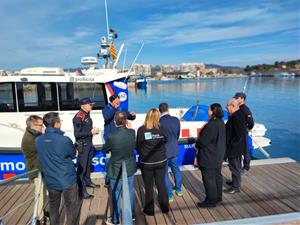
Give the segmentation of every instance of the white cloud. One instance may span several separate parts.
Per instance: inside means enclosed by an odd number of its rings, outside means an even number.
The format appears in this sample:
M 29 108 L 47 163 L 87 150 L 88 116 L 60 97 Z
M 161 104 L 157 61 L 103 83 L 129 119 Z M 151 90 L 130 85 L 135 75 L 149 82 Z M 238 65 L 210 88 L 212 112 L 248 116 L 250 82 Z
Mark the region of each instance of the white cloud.
M 279 15 L 266 8 L 259 9 L 254 7 L 255 8 L 241 9 L 233 9 L 239 11 L 233 11 L 229 8 L 225 10 L 224 9 L 202 10 L 191 12 L 186 12 L 174 13 L 169 15 L 157 14 L 143 22 L 134 34 L 129 36 L 130 42 L 137 42 L 137 40 L 143 40 L 149 43 L 159 43 L 166 46 L 171 46 L 198 43 L 234 39 L 248 37 L 265 34 L 298 27 L 298 12 L 291 12 Z

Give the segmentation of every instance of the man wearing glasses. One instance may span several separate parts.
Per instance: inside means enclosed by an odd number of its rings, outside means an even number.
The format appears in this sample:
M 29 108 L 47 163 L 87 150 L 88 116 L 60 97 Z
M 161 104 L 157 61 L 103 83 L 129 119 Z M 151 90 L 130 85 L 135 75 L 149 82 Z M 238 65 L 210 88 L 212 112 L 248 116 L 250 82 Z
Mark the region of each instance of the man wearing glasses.
M 21 146 L 26 162 L 26 167 L 27 171 L 31 171 L 35 169 L 39 169 L 40 171 L 40 166 L 38 160 L 38 156 L 35 144 L 35 139 L 43 133 L 44 126 L 43 125 L 43 120 L 40 116 L 32 115 L 27 118 L 26 123 L 26 130 L 24 134 L 22 139 Z M 34 173 L 29 175 L 30 181 L 34 183 L 35 187 L 35 193 L 39 193 L 38 202 L 37 219 L 37 223 L 41 223 L 45 220 L 43 211 L 45 196 L 45 189 L 42 180 L 38 177 L 38 173 Z
M 228 165 L 230 170 L 232 174 L 232 181 L 225 182 L 231 187 L 223 192 L 233 194 L 240 192 L 241 180 L 241 157 L 247 146 L 246 143 L 246 125 L 245 116 L 239 108 L 238 103 L 236 99 L 229 99 L 226 107 L 230 116 L 226 124 L 226 154 L 225 154 L 228 159 Z
M 94 197 L 87 192 L 86 187 L 97 188 L 101 185 L 97 185 L 91 181 L 90 173 L 94 148 L 92 140 L 93 136 L 99 133 L 101 129 L 93 127 L 93 122 L 90 116 L 90 113 L 92 110 L 93 103 L 91 99 L 87 97 L 80 100 L 80 109 L 73 119 L 74 134 L 76 142 L 76 147 L 78 152 L 77 173 L 80 181 L 79 184 L 79 191 L 83 199 L 88 199 Z

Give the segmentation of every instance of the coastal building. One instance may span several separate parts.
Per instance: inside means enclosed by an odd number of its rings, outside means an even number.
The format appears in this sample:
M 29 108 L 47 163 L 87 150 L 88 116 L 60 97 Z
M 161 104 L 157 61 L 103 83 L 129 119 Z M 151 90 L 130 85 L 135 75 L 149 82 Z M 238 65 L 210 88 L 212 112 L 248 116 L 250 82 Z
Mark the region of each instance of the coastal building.
M 134 64 L 133 68 L 134 74 L 138 75 L 142 75 L 149 76 L 151 75 L 151 65 L 149 64 Z
M 191 72 L 197 74 L 204 74 L 206 72 L 205 65 L 204 63 L 183 63 L 181 64 L 180 65 L 180 71 L 184 73 L 188 73 Z M 196 72 L 199 71 L 198 73 Z

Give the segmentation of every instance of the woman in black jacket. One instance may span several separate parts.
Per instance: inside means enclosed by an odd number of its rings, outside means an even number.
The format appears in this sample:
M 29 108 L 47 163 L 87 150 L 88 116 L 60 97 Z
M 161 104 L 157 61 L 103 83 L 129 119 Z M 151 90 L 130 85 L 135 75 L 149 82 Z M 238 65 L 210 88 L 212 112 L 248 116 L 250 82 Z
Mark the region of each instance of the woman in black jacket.
M 196 204 L 201 208 L 210 207 L 215 207 L 218 202 L 222 201 L 222 188 L 223 180 L 221 172 L 222 162 L 224 158 L 226 147 L 226 142 L 225 125 L 222 119 L 224 114 L 221 105 L 217 103 L 213 103 L 208 110 L 208 114 L 210 117 L 209 121 L 201 131 L 198 138 L 196 142 L 196 147 L 198 150 L 197 157 L 198 161 L 198 165 L 201 171 L 206 196 L 205 201 Z
M 145 200 L 144 213 L 153 217 L 154 213 L 154 209 L 153 188 L 154 180 L 158 191 L 158 201 L 161 209 L 163 213 L 169 213 L 169 207 L 167 190 L 165 185 L 166 163 L 167 158 L 165 152 L 165 145 L 166 139 L 164 134 L 162 130 L 159 125 L 160 114 L 158 110 L 152 107 L 147 113 L 145 120 L 144 125 L 139 128 L 137 132 L 137 146 L 138 152 L 140 156 L 140 166 L 145 187 Z

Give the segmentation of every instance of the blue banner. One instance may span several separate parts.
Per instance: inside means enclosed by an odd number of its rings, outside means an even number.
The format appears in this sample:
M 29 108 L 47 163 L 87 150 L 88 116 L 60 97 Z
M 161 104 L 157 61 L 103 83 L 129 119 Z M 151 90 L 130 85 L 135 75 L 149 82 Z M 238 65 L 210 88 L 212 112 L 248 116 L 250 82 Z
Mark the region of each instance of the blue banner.
M 25 159 L 22 153 L 17 153 L 13 154 L 1 154 L 0 161 L 0 179 L 6 179 L 13 176 L 26 172 L 26 164 Z M 188 144 L 179 145 L 179 150 L 178 161 L 179 165 L 188 165 L 193 164 L 196 152 L 192 145 Z M 104 172 L 105 170 L 106 154 L 102 149 L 98 149 L 100 150 L 95 151 L 93 156 L 92 163 L 92 170 L 95 172 Z M 139 165 L 139 156 L 135 149 L 135 156 L 137 164 Z

